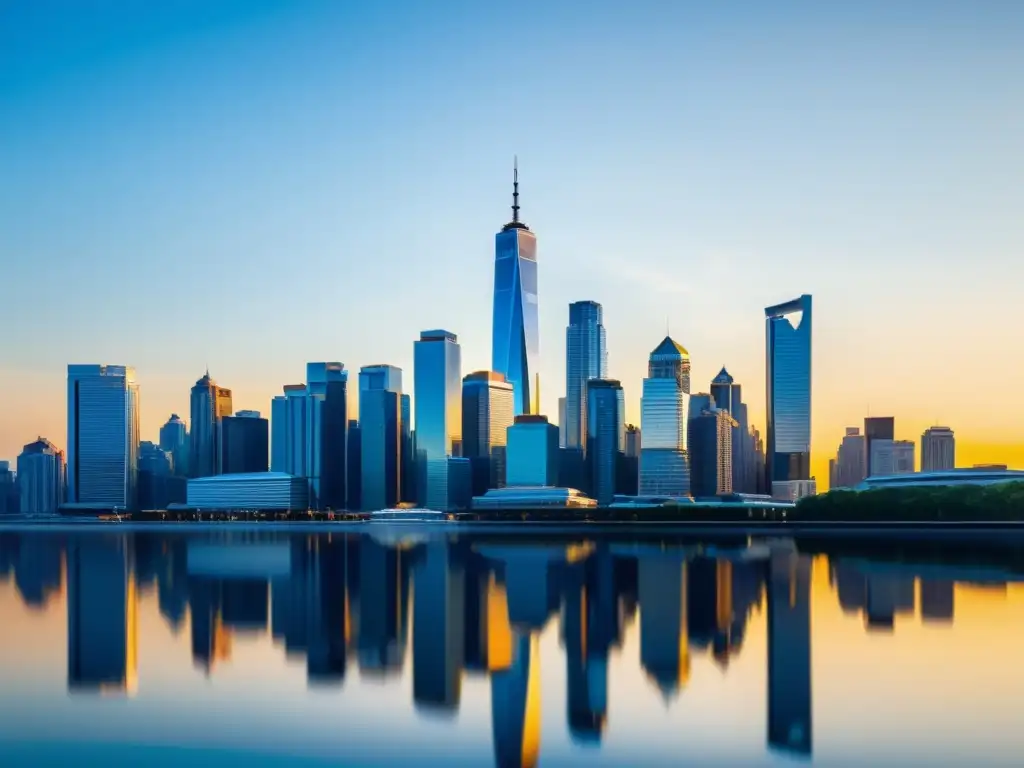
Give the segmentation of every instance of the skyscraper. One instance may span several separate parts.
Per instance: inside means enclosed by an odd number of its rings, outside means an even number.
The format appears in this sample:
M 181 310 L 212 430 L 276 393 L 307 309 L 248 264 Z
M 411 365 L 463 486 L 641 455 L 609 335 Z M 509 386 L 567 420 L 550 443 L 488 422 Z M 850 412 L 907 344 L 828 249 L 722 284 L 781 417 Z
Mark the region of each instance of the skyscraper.
M 173 471 L 175 475 L 188 476 L 188 467 L 190 448 L 188 432 L 184 421 L 176 414 L 172 414 L 166 423 L 159 430 L 159 445 L 161 449 L 171 454 L 173 463 Z
M 639 467 L 639 494 L 647 495 L 687 496 L 690 492 L 690 473 L 688 449 L 688 416 L 690 407 L 689 382 L 690 362 L 688 352 L 670 337 L 666 337 L 652 352 L 649 359 L 648 377 L 644 379 L 641 403 L 641 443 Z
M 871 460 L 873 453 L 872 444 L 877 440 L 886 440 L 890 441 L 895 440 L 894 417 L 866 417 L 864 423 L 865 449 L 865 459 L 868 477 L 878 474 L 890 474 L 878 472 L 872 465 Z
M 219 430 L 221 418 L 233 414 L 231 390 L 217 386 L 207 371 L 202 378 L 198 380 L 191 390 L 191 411 L 190 458 L 189 462 L 190 476 L 195 478 L 211 476 L 217 474 L 219 450 Z
M 767 475 L 769 492 L 777 498 L 794 499 L 816 492 L 810 473 L 811 411 L 812 297 L 805 294 L 799 298 L 765 309 L 766 325 Z
M 139 389 L 133 367 L 101 365 L 68 365 L 68 503 L 93 506 L 100 508 L 134 507 L 137 500 L 137 461 L 140 438 L 139 409 Z
M 625 445 L 624 422 L 624 393 L 619 381 L 608 379 L 592 379 L 588 381 L 587 403 L 588 413 L 585 452 L 590 478 L 590 495 L 604 506 L 611 504 L 617 489 L 616 482 L 618 471 Z
M 268 468 L 269 426 L 268 421 L 260 416 L 259 412 L 243 410 L 232 416 L 224 417 L 221 422 L 221 452 L 219 458 L 219 474 L 225 474 L 266 472 Z
M 395 507 L 400 498 L 401 472 L 401 413 L 402 369 L 389 365 L 370 365 L 359 369 L 359 431 L 360 435 L 361 507 L 365 510 L 376 510 Z
M 936 426 L 926 429 L 921 438 L 921 471 L 928 472 L 950 470 L 955 468 L 955 439 L 953 430 L 947 427 Z
M 496 234 L 492 339 L 492 370 L 502 374 L 513 387 L 515 396 L 515 414 L 531 413 L 539 368 L 539 336 L 537 254 L 536 237 L 519 218 L 518 169 L 514 167 L 513 219 Z
M 593 301 L 579 301 L 569 305 L 569 322 L 566 332 L 566 406 L 565 418 L 566 448 L 581 448 L 586 435 L 586 382 L 591 379 L 607 377 L 607 350 L 602 305 Z
M 65 467 L 64 454 L 45 438 L 39 437 L 35 442 L 25 445 L 17 460 L 17 476 L 20 495 L 20 513 L 25 514 L 51 514 L 56 512 L 64 500 L 65 482 Z
M 450 458 L 460 456 L 462 440 L 462 405 L 461 350 L 455 334 L 444 330 L 423 331 L 414 348 L 414 384 L 417 458 L 424 486 L 423 496 L 420 500 L 426 507 L 442 511 L 457 508 L 469 502 L 470 488 L 449 488 Z
M 488 371 L 479 371 L 464 376 L 462 388 L 462 454 L 470 461 L 473 475 L 472 492 L 474 496 L 485 494 L 488 489 L 504 487 L 506 478 L 506 460 L 507 430 L 513 424 L 514 401 L 514 391 L 501 374 Z

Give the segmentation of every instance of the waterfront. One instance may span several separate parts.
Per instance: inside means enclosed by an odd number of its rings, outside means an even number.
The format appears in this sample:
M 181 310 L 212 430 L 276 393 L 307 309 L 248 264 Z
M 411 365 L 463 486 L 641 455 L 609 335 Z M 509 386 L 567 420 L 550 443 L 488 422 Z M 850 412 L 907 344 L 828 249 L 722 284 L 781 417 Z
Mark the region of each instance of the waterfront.
M 179 530 L 90 526 L 0 533 L 0 765 L 224 765 L 394 765 L 516 766 L 781 765 L 802 759 L 822 765 L 1011 765 L 1024 748 L 1024 719 L 1016 705 L 1024 674 L 1018 656 L 1024 630 L 1024 555 L 999 539 L 966 547 L 909 540 L 833 543 L 804 539 L 560 531 L 509 537 L 352 525 L 330 534 L 220 525 Z

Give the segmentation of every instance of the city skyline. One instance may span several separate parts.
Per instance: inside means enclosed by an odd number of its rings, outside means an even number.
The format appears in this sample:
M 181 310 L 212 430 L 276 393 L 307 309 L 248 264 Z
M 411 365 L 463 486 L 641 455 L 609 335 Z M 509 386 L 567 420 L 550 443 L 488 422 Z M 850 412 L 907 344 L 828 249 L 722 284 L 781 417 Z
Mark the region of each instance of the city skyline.
M 152 440 L 171 413 L 188 413 L 187 390 L 205 368 L 233 392 L 235 408 L 268 412 L 268 401 L 311 360 L 340 359 L 351 372 L 381 359 L 411 371 L 413 339 L 420 328 L 449 327 L 463 342 L 465 371 L 490 369 L 494 230 L 508 207 L 508 165 L 520 154 L 531 226 L 543 243 L 539 314 L 541 410 L 556 421 L 566 305 L 584 298 L 603 304 L 611 376 L 623 382 L 627 422 L 637 423 L 645 357 L 666 321 L 694 356 L 694 382 L 708 382 L 723 365 L 746 387 L 750 424 L 765 425 L 760 308 L 804 291 L 816 297 L 812 474 L 824 488 L 829 458 L 845 427 L 874 412 L 895 414 L 900 438 L 917 440 L 926 427 L 946 423 L 957 431 L 957 463 L 1024 463 L 1024 408 L 988 412 L 971 406 L 982 370 L 1012 390 L 1024 386 L 1024 365 L 1003 352 L 1002 336 L 1020 320 L 1012 289 L 1021 279 L 1020 189 L 1006 165 L 1024 156 L 1015 123 L 1024 68 L 1011 55 L 1014 8 L 944 9 L 912 22 L 879 2 L 859 5 L 855 21 L 880 32 L 869 57 L 849 27 L 851 10 L 824 9 L 800 19 L 753 9 L 744 19 L 720 8 L 694 12 L 640 3 L 620 17 L 599 2 L 572 56 L 562 52 L 566 23 L 554 10 L 530 6 L 544 32 L 512 73 L 510 40 L 483 51 L 473 41 L 496 21 L 490 8 L 458 21 L 448 6 L 403 17 L 379 52 L 360 42 L 338 54 L 345 31 L 384 23 L 373 9 L 286 9 L 256 1 L 189 16 L 67 12 L 73 41 L 54 31 L 45 16 L 20 8 L 10 18 L 0 60 L 12 74 L 0 115 L 2 249 L 11 255 L 0 291 L 0 320 L 9 330 L 9 349 L 0 383 L 0 455 L 9 460 L 39 434 L 64 450 L 65 365 L 90 360 L 133 365 L 142 387 L 142 438 Z M 598 81 L 617 114 L 566 96 Z M 530 94 L 522 110 L 509 110 L 507 93 Z M 350 75 L 368 67 L 373 77 L 352 88 Z M 984 47 L 961 31 L 984 28 Z M 611 41 L 628 54 L 606 62 Z M 459 64 L 471 50 L 479 67 Z

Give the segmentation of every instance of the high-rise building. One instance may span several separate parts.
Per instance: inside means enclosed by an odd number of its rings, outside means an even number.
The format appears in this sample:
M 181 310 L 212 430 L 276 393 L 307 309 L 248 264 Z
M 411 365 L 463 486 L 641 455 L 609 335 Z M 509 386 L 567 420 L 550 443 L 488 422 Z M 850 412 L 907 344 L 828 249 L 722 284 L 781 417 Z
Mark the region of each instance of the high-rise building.
M 507 429 L 507 461 L 506 484 L 510 486 L 537 487 L 558 485 L 559 468 L 558 429 L 542 415 L 521 415 L 515 418 L 515 423 Z
M 867 457 L 865 446 L 865 438 L 855 426 L 847 429 L 834 461 L 834 473 L 830 478 L 830 489 L 847 488 L 854 488 L 867 477 L 866 463 Z
M 361 509 L 376 510 L 395 507 L 400 499 L 401 481 L 401 413 L 402 369 L 389 365 L 372 365 L 361 367 L 359 375 L 359 429 L 360 437 Z
M 953 430 L 948 427 L 940 426 L 936 426 L 926 429 L 921 438 L 921 472 L 943 471 L 954 469 L 956 465 L 955 456 L 955 439 Z
M 915 469 L 915 443 L 910 441 L 875 438 L 871 443 L 870 465 L 872 469 L 871 476 L 886 476 L 900 474 L 913 473 Z
M 166 423 L 159 429 L 159 447 L 172 455 L 173 471 L 175 475 L 187 477 L 188 473 L 190 447 L 188 431 L 185 422 L 176 414 L 172 414 Z
M 492 370 L 504 375 L 515 391 L 515 415 L 532 412 L 539 368 L 539 344 L 537 246 L 536 236 L 519 220 L 518 165 L 514 169 L 514 185 L 512 219 L 496 235 L 492 343 Z
M 602 305 L 593 301 L 578 301 L 569 305 L 569 321 L 566 331 L 566 407 L 565 415 L 566 447 L 581 448 L 586 435 L 586 382 L 591 379 L 607 377 L 607 350 Z
M 590 494 L 601 506 L 611 504 L 617 491 L 617 479 L 625 442 L 624 425 L 624 393 L 619 381 L 608 379 L 592 379 L 588 381 L 587 403 L 588 413 L 585 452 L 590 478 Z
M 67 499 L 70 504 L 95 506 L 99 508 L 133 508 L 137 500 L 137 462 L 140 437 L 139 408 L 139 389 L 133 367 L 102 365 L 68 365 L 68 437 L 67 460 L 68 486 Z
M 712 380 L 710 389 L 717 408 L 728 411 L 737 424 L 733 427 L 732 442 L 732 468 L 733 476 L 732 483 L 733 491 L 737 493 L 756 493 L 756 478 L 754 474 L 754 446 L 750 435 L 746 404 L 743 402 L 741 385 L 736 383 L 724 366 L 718 375 Z
M 513 423 L 514 395 L 512 386 L 505 381 L 504 376 L 490 371 L 480 371 L 466 375 L 463 380 L 462 391 L 462 454 L 470 461 L 473 475 L 472 492 L 474 496 L 483 495 L 488 489 L 504 487 L 506 480 L 506 459 L 507 431 Z
M 805 294 L 799 298 L 765 309 L 766 327 L 767 480 L 769 492 L 779 499 L 790 499 L 815 492 L 810 473 L 811 420 L 812 297 Z
M 191 410 L 190 457 L 189 464 L 190 476 L 195 478 L 211 476 L 217 474 L 219 452 L 219 431 L 221 419 L 233 413 L 231 390 L 217 386 L 207 371 L 202 378 L 198 380 L 191 390 Z
M 232 416 L 224 417 L 221 422 L 221 453 L 219 459 L 219 474 L 252 473 L 266 472 L 268 468 L 269 440 L 269 423 L 256 411 L 243 410 Z
M 690 361 L 688 351 L 667 336 L 652 352 L 649 359 L 648 377 L 644 379 L 641 403 L 641 428 L 642 436 L 639 465 L 639 494 L 645 495 L 689 496 L 690 492 L 690 473 L 688 449 L 688 416 L 691 406 L 689 390 L 690 382 Z
M 886 440 L 891 441 L 895 439 L 894 417 L 867 417 L 864 422 L 865 452 L 865 460 L 868 477 L 880 474 L 892 474 L 888 472 L 878 472 L 871 462 L 871 458 L 874 453 L 872 444 L 876 440 Z
M 732 437 L 736 423 L 727 410 L 711 407 L 691 415 L 688 424 L 688 433 L 690 468 L 690 492 L 695 497 L 711 497 L 733 493 L 732 448 Z
M 64 501 L 66 471 L 63 452 L 58 449 L 47 439 L 39 437 L 35 442 L 25 445 L 17 460 L 17 478 L 20 496 L 20 513 L 25 514 L 51 514 L 56 512 Z
M 414 346 L 414 386 L 417 463 L 422 476 L 423 492 L 420 502 L 428 508 L 444 511 L 455 508 L 451 496 L 466 497 L 469 489 L 453 489 L 449 487 L 450 470 L 448 458 L 460 456 L 462 439 L 462 396 L 461 351 L 456 334 L 443 330 L 423 331 Z

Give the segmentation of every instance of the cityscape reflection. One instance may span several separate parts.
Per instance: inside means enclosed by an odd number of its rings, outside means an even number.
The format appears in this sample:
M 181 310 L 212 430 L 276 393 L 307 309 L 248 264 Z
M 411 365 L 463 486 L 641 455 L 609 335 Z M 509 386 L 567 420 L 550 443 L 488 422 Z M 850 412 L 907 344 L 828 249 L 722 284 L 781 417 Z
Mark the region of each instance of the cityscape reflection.
M 814 628 L 814 607 L 827 598 L 847 617 L 862 617 L 862 632 L 874 636 L 896 633 L 901 616 L 939 630 L 955 626 L 958 590 L 967 585 L 996 592 L 1021 579 L 1022 555 L 1012 546 L 948 558 L 941 546 L 902 542 L 890 548 L 876 543 L 732 539 L 697 541 L 674 537 L 605 538 L 476 536 L 399 538 L 365 535 L 297 535 L 249 529 L 200 534 L 126 533 L 0 533 L 0 596 L 14 593 L 27 611 L 44 614 L 67 610 L 67 690 L 78 698 L 97 693 L 145 698 L 139 687 L 139 656 L 147 650 L 140 603 L 153 604 L 175 641 L 189 646 L 194 675 L 213 680 L 234 664 L 237 643 L 270 642 L 286 660 L 304 662 L 309 689 L 339 688 L 356 672 L 361 684 L 391 685 L 411 673 L 411 706 L 428 725 L 460 715 L 466 681 L 486 678 L 490 692 L 490 724 L 495 766 L 536 766 L 550 735 L 551 712 L 564 711 L 562 730 L 575 748 L 602 747 L 612 719 L 635 702 L 611 694 L 629 630 L 638 632 L 638 661 L 649 691 L 668 707 L 688 692 L 695 658 L 707 658 L 724 676 L 742 653 L 752 621 L 765 625 L 765 753 L 812 758 L 816 746 L 812 651 L 821 641 Z M 550 628 L 564 658 L 564 702 L 552 701 L 542 640 Z M 0 671 L 19 666 L 8 648 L 0 658 Z M 246 667 L 246 674 L 257 679 L 269 673 L 264 667 Z

